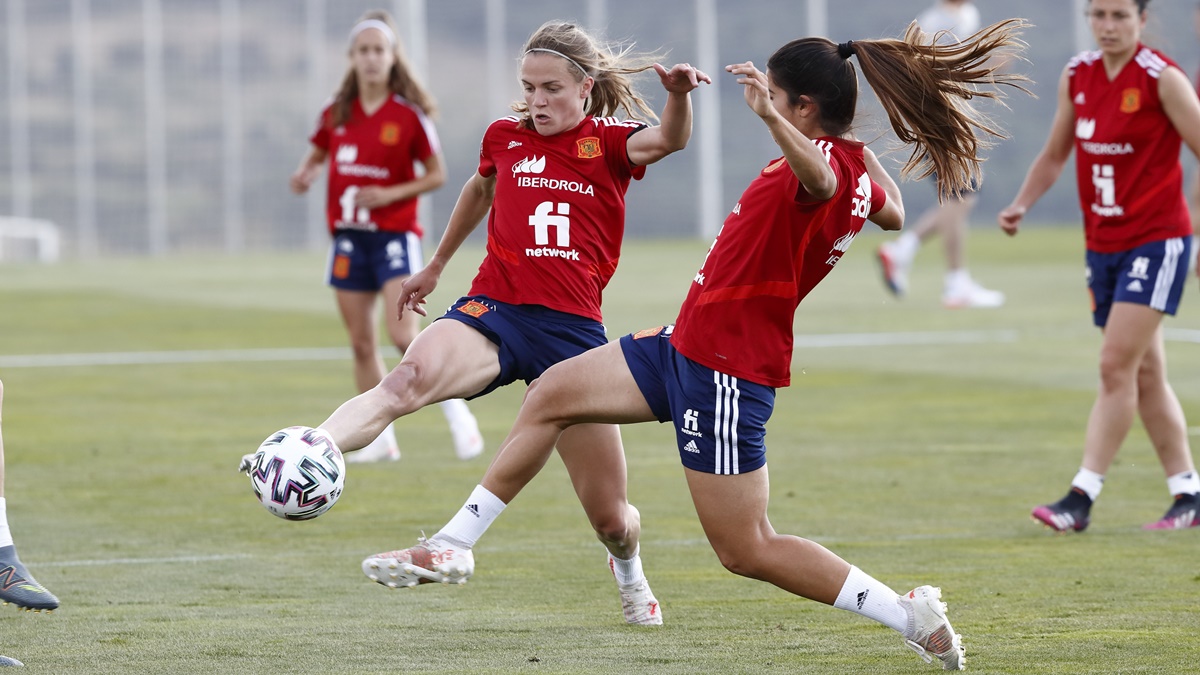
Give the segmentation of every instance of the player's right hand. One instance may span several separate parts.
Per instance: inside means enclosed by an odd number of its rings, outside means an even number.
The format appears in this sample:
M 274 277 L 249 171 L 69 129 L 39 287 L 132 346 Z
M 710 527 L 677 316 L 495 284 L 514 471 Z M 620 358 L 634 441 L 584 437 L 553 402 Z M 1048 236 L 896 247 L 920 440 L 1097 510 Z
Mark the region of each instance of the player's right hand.
M 425 298 L 434 291 L 438 283 L 440 273 L 430 267 L 427 267 L 407 278 L 402 284 L 401 292 L 397 302 L 397 318 L 402 318 L 406 309 L 414 312 L 423 317 L 427 316 L 427 312 L 423 306 L 426 302 Z
M 1015 236 L 1018 231 L 1020 223 L 1027 211 L 1025 207 L 1011 205 L 1000 212 L 998 216 L 998 222 L 1002 230 L 1010 236 Z
M 240 461 L 238 471 L 241 473 L 250 473 L 253 469 L 257 453 L 250 453 L 243 456 Z

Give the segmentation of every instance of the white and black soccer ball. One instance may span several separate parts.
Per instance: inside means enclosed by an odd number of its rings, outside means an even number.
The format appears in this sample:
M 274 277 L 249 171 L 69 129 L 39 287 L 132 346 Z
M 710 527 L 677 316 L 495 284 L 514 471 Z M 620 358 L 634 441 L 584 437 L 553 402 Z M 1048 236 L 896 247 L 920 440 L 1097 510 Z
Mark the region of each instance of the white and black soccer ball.
M 261 444 L 254 456 L 249 475 L 254 492 L 264 507 L 275 516 L 290 520 L 306 520 L 315 518 L 329 510 L 342 494 L 345 477 L 345 464 L 342 454 L 334 442 L 325 431 L 304 426 L 292 426 L 274 433 Z

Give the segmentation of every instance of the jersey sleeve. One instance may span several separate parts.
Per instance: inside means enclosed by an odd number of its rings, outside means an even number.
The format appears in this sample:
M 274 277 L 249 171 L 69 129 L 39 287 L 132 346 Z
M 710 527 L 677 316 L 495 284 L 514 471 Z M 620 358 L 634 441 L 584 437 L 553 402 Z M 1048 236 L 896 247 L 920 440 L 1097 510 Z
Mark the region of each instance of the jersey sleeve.
M 480 175 L 486 178 L 490 177 L 496 174 L 496 167 L 490 150 L 491 146 L 490 140 L 496 132 L 496 124 L 494 123 L 488 127 L 480 144 L 480 153 L 479 162 L 477 170 Z
M 309 137 L 311 144 L 323 150 L 328 150 L 330 146 L 330 135 L 329 122 L 331 115 L 331 106 L 326 106 L 318 116 L 312 132 Z
M 422 162 L 439 153 L 440 149 L 440 141 L 435 127 L 431 119 L 418 109 L 413 109 L 419 123 L 419 130 L 414 136 L 413 141 L 412 154 L 415 159 Z
M 872 215 L 882 210 L 887 201 L 887 195 L 885 190 L 877 183 L 873 180 L 870 180 L 872 198 L 869 213 Z
M 628 176 L 636 180 L 643 179 L 647 167 L 633 164 L 628 156 L 628 141 L 631 136 L 647 128 L 646 124 L 635 121 L 626 121 L 613 124 L 601 124 L 599 129 L 604 140 L 605 152 L 610 158 L 609 165 L 621 176 Z

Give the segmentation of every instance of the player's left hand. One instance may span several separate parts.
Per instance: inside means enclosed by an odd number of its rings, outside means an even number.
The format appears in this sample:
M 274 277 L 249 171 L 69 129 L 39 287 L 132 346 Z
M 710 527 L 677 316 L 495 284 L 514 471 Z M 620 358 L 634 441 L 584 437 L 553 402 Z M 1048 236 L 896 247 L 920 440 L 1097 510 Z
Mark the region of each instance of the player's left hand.
M 736 83 L 745 85 L 744 96 L 747 105 L 759 116 L 765 118 L 771 114 L 772 109 L 766 75 L 755 67 L 752 62 L 748 61 L 743 63 L 729 65 L 724 69 L 728 72 L 739 76 Z
M 250 473 L 253 469 L 255 461 L 255 457 L 257 453 L 250 453 L 243 456 L 240 461 L 238 471 L 241 473 Z
M 387 187 L 375 185 L 373 186 L 363 186 L 356 192 L 355 201 L 356 206 L 368 209 L 374 209 L 390 204 L 393 200 Z
M 654 68 L 660 77 L 663 86 L 666 91 L 674 93 L 688 93 L 699 87 L 700 83 L 712 83 L 711 77 L 688 64 L 676 64 L 669 69 L 655 62 Z

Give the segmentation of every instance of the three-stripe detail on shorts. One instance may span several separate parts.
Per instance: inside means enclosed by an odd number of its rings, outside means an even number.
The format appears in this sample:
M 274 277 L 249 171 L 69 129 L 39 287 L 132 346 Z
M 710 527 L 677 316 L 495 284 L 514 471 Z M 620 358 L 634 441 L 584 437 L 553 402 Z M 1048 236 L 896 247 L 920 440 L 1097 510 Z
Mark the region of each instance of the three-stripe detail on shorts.
M 713 375 L 716 388 L 715 406 L 714 410 L 715 474 L 739 474 L 739 460 L 737 427 L 738 423 L 740 391 L 737 378 L 714 371 Z
M 1178 264 L 1185 247 L 1184 241 L 1180 238 L 1174 238 L 1164 241 L 1165 249 L 1164 258 L 1156 276 L 1155 283 L 1150 302 L 1150 308 L 1164 312 L 1176 277 Z

